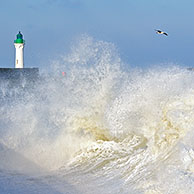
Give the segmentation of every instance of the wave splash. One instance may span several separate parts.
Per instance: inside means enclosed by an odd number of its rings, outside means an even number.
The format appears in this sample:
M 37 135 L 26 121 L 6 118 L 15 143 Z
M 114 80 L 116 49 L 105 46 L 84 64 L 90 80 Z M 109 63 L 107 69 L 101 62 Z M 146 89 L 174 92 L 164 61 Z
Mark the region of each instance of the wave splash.
M 116 49 L 113 44 L 95 40 L 87 36 L 82 36 L 72 48 L 71 53 L 52 63 L 53 71 L 41 76 L 41 80 L 37 85 L 33 92 L 26 92 L 20 100 L 16 99 L 2 105 L 0 109 L 1 116 L 0 121 L 1 146 L 0 155 L 5 154 L 6 150 L 17 153 L 40 168 L 55 172 L 60 177 L 66 177 L 79 190 L 90 194 L 89 188 L 94 188 L 97 194 L 103 187 L 102 192 L 121 193 L 133 192 L 142 193 L 185 193 L 194 192 L 193 182 L 194 160 L 193 126 L 194 116 L 194 76 L 192 72 L 178 66 L 156 67 L 146 70 L 129 69 L 129 72 L 123 70 L 123 65 Z M 10 169 L 5 158 L 0 164 L 0 167 Z M 83 186 L 86 177 L 89 187 Z M 1 92 L 6 90 L 6 87 L 1 86 Z M 12 169 L 18 169 L 12 165 Z

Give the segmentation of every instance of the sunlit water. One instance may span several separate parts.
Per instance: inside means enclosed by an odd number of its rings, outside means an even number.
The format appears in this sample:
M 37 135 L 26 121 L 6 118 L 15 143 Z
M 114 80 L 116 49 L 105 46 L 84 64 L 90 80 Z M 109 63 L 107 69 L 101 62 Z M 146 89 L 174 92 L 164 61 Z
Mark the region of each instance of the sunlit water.
M 1 85 L 0 89 L 2 102 L 0 108 L 0 193 L 71 193 L 96 194 L 101 193 L 122 194 L 135 193 L 158 194 L 183 194 L 194 193 L 194 78 L 193 72 L 175 65 L 157 66 L 146 70 L 136 69 L 126 69 L 126 65 L 122 64 L 117 51 L 112 44 L 101 41 L 96 41 L 90 37 L 84 35 L 72 48 L 70 53 L 52 64 L 53 70 L 47 74 L 42 75 L 33 92 L 24 92 L 19 98 L 14 97 L 6 103 L 6 85 Z

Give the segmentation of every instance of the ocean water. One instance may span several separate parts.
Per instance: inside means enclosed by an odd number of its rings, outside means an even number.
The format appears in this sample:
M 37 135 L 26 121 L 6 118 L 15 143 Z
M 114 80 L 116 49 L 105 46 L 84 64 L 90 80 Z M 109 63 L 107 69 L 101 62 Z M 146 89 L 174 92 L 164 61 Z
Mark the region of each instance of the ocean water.
M 35 86 L 33 92 L 26 91 L 21 93 L 20 89 L 11 92 L 20 93 L 19 97 L 13 97 L 7 101 L 7 85 L 1 85 L 0 91 L 1 95 L 0 118 L 0 193 L 21 194 L 27 193 L 32 194 L 38 193 L 45 194 L 96 194 L 100 193 L 109 194 L 190 194 L 194 193 L 194 72 L 188 70 L 184 67 L 172 64 L 155 66 L 148 69 L 141 69 L 127 68 L 120 58 L 117 50 L 113 44 L 97 40 L 85 35 L 74 43 L 69 53 L 52 62 L 51 66 L 52 70 L 47 73 L 41 74 L 41 80 Z

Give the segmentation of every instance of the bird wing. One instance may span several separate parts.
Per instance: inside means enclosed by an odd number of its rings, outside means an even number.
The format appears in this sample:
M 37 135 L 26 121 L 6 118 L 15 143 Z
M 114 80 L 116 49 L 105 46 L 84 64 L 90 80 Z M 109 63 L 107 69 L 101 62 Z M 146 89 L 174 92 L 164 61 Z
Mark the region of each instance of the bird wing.
M 168 36 L 168 34 L 164 32 L 163 34 L 167 36 Z

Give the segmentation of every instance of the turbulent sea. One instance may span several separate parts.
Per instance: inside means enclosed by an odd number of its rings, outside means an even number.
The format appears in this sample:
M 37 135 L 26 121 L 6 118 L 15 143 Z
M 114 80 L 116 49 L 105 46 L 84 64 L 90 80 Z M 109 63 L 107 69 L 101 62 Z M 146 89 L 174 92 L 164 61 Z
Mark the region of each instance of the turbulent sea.
M 184 67 L 173 65 L 157 66 L 147 69 L 141 69 L 127 68 L 120 58 L 116 48 L 110 43 L 95 40 L 89 36 L 84 36 L 73 45 L 70 52 L 51 64 L 52 68 L 50 72 L 41 74 L 40 79 L 34 86 L 34 90 L 21 92 L 21 88 L 16 88 L 12 91 L 8 91 L 6 84 L 0 86 L 1 103 L 0 113 L 0 194 L 7 194 L 120 194 L 194 194 L 194 72 L 188 70 Z

